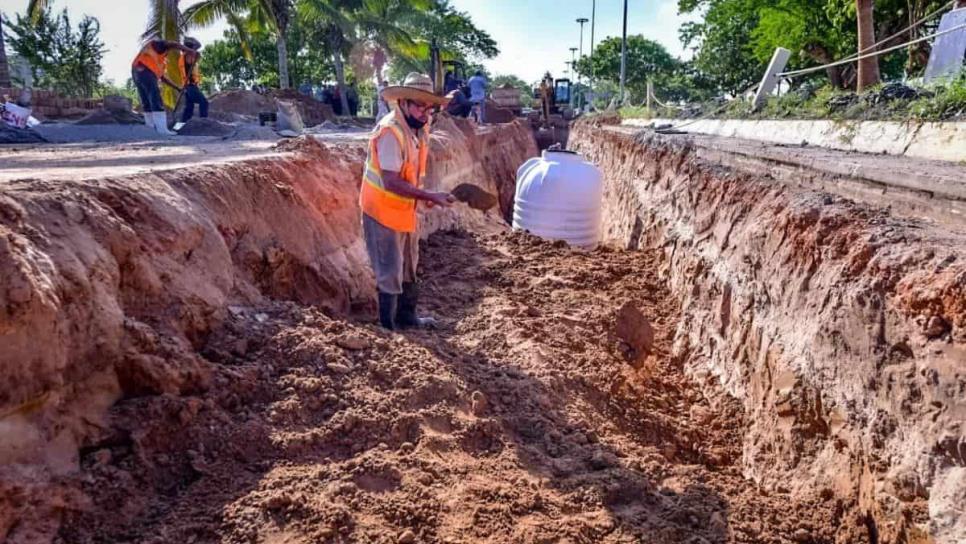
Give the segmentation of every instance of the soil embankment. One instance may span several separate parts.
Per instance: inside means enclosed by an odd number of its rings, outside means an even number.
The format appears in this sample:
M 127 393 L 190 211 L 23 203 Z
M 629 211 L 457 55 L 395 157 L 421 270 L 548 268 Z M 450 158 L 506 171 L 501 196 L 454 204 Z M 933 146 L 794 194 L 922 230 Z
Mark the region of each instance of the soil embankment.
M 843 499 L 854 522 L 867 527 L 871 542 L 959 542 L 966 537 L 966 520 L 960 508 L 966 499 L 966 288 L 966 236 L 950 226 L 895 217 L 886 210 L 779 182 L 766 175 L 726 169 L 697 159 L 688 141 L 581 123 L 572 134 L 571 145 L 605 170 L 605 236 L 630 248 L 662 249 L 670 289 L 681 300 L 683 317 L 678 332 L 675 352 L 695 379 L 719 382 L 743 405 L 749 425 L 744 433 L 742 462 L 746 474 L 768 490 L 810 494 L 817 490 Z
M 360 235 L 357 200 L 365 143 L 322 145 L 308 138 L 282 144 L 276 156 L 111 178 L 111 157 L 97 157 L 101 177 L 60 181 L 44 177 L 38 164 L 37 179 L 5 182 L 0 188 L 0 377 L 0 425 L 4 439 L 0 445 L 0 534 L 15 542 L 38 540 L 54 531 L 64 511 L 82 507 L 85 499 L 75 492 L 79 454 L 114 435 L 107 411 L 117 400 L 159 395 L 175 397 L 200 394 L 215 385 L 211 359 L 200 353 L 209 335 L 231 315 L 231 305 L 253 305 L 269 300 L 290 300 L 340 313 L 371 307 L 374 292 Z M 515 166 L 536 152 L 532 136 L 524 123 L 489 128 L 477 135 L 451 120 L 442 119 L 434 141 L 438 159 L 431 164 L 429 185 L 448 189 L 470 178 L 492 193 L 513 182 Z M 486 221 L 464 208 L 425 214 L 426 231 Z
M 250 159 L 130 175 L 126 165 L 62 165 L 70 180 L 12 180 L 0 185 L 0 379 L 0 463 L 0 538 L 13 542 L 615 542 L 819 544 L 954 543 L 963 533 L 964 454 L 966 290 L 965 236 L 946 226 L 895 217 L 883 209 L 700 160 L 687 143 L 580 122 L 570 143 L 605 170 L 605 233 L 612 246 L 585 253 L 506 231 L 498 216 L 511 210 L 515 168 L 537 151 L 526 123 L 483 127 L 442 119 L 435 133 L 428 186 L 447 190 L 469 181 L 498 196 L 498 210 L 484 214 L 463 205 L 424 213 L 422 259 L 423 307 L 443 319 L 439 331 L 386 334 L 372 324 L 373 286 L 361 241 L 356 200 L 366 143 L 358 139 L 294 139 Z

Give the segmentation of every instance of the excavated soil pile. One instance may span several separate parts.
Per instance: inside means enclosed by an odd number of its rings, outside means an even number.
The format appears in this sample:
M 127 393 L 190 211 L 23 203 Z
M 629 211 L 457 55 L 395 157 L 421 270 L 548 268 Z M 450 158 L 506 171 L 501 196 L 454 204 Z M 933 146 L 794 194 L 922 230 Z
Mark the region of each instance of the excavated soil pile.
M 46 141 L 43 137 L 34 130 L 30 128 L 15 128 L 8 125 L 4 122 L 0 122 L 0 144 L 12 144 L 35 143 L 41 143 Z
M 233 126 L 210 118 L 198 118 L 196 117 L 189 120 L 178 132 L 182 136 L 215 136 L 228 137 L 238 132 Z
M 293 102 L 306 125 L 310 127 L 318 125 L 328 121 L 334 121 L 336 118 L 331 106 L 291 89 L 285 90 L 273 90 L 270 95 L 278 99 Z
M 209 392 L 190 397 L 144 396 L 122 400 L 110 411 L 114 434 L 83 452 L 81 482 L 92 503 L 72 513 L 59 533 L 64 542 L 663 542 L 828 542 L 839 506 L 832 501 L 796 502 L 783 495 L 760 493 L 740 475 L 740 435 L 744 422 L 736 402 L 696 387 L 669 353 L 680 312 L 658 275 L 660 254 L 600 250 L 586 254 L 520 234 L 471 235 L 451 231 L 435 235 L 423 246 L 424 307 L 443 319 L 438 331 L 389 334 L 363 321 L 336 319 L 314 309 L 291 304 L 231 308 L 231 317 L 202 349 L 214 364 Z
M 102 108 L 102 109 L 95 110 L 74 123 L 77 125 L 97 125 L 126 124 L 135 125 L 144 123 L 143 116 L 130 111 L 118 110 L 110 110 Z
M 252 91 L 244 90 L 232 90 L 219 93 L 210 97 L 211 114 L 223 114 L 238 115 L 256 118 L 259 113 L 275 111 L 274 100 L 269 96 L 261 95 Z

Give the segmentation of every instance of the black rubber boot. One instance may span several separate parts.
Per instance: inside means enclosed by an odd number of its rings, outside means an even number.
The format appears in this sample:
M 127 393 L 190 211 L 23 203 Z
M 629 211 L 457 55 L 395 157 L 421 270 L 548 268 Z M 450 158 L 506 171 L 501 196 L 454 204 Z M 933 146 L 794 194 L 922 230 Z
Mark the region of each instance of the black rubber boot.
M 379 291 L 378 296 L 378 305 L 380 326 L 388 330 L 395 330 L 394 320 L 397 310 L 397 299 L 400 296 Z
M 396 314 L 396 323 L 399 328 L 433 328 L 437 325 L 437 321 L 430 317 L 419 317 L 416 312 L 419 295 L 417 283 L 408 282 L 402 284 L 403 292 L 399 297 L 397 313 Z

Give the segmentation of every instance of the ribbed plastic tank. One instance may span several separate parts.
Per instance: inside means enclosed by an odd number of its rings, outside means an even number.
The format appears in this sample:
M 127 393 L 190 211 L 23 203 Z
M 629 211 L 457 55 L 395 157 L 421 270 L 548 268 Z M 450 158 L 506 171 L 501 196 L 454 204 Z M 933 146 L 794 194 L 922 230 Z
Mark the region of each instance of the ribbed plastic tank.
M 525 230 L 544 239 L 563 240 L 574 246 L 589 249 L 595 248 L 600 240 L 600 231 L 603 183 L 601 171 L 574 152 L 559 150 L 544 150 L 541 157 L 531 158 L 517 170 L 513 228 Z

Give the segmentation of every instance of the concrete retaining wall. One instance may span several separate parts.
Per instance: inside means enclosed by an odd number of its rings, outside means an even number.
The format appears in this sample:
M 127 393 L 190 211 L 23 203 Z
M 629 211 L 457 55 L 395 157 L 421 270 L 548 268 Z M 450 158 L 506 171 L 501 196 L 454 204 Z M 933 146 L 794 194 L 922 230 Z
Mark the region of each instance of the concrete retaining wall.
M 866 121 L 855 122 L 794 120 L 705 120 L 695 121 L 664 119 L 626 119 L 622 124 L 629 126 L 644 127 L 654 125 L 670 124 L 676 126 L 689 123 L 681 129 L 689 132 L 800 146 L 804 141 L 809 145 L 856 152 L 896 155 L 926 159 L 949 161 L 966 161 L 966 122 L 930 123 Z

